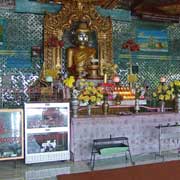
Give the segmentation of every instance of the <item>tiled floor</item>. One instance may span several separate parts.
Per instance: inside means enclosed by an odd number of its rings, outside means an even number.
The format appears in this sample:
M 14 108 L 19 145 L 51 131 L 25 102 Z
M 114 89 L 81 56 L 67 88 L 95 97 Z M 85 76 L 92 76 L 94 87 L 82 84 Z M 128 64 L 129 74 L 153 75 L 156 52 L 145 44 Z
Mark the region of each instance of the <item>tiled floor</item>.
M 22 160 L 17 162 L 13 161 L 1 161 L 0 164 L 0 180 L 56 180 L 56 175 L 59 174 L 66 174 L 80 172 L 90 171 L 90 167 L 89 167 L 87 162 L 73 162 L 69 161 L 61 162 L 41 163 L 37 164 L 25 165 L 23 161 Z M 130 162 L 126 162 L 124 157 L 117 157 L 119 158 L 105 159 L 97 160 L 95 166 L 95 170 L 108 169 L 118 168 L 123 167 L 131 166 Z M 153 154 L 144 154 L 133 156 L 133 160 L 135 161 L 136 165 L 154 163 L 163 161 L 162 157 L 157 156 L 155 159 L 155 154 L 151 153 Z M 164 161 L 168 161 L 178 159 L 180 160 L 180 157 L 178 157 L 177 153 L 173 152 L 166 152 L 165 155 Z

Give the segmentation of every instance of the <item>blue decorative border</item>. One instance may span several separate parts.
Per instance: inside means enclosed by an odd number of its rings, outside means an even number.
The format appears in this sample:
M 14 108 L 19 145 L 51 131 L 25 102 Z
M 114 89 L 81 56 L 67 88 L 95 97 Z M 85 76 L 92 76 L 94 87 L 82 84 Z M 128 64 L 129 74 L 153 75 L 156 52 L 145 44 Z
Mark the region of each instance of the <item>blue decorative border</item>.
M 28 57 L 20 57 L 22 58 L 18 57 L 8 57 L 6 61 L 6 68 L 30 68 L 32 67 L 32 63 L 31 59 L 28 59 Z
M 49 4 L 36 2 L 36 0 L 35 1 L 25 0 L 16 0 L 16 12 L 26 13 L 43 14 L 47 11 L 48 12 L 55 13 L 59 11 L 60 9 L 61 11 L 61 5 L 59 4 Z

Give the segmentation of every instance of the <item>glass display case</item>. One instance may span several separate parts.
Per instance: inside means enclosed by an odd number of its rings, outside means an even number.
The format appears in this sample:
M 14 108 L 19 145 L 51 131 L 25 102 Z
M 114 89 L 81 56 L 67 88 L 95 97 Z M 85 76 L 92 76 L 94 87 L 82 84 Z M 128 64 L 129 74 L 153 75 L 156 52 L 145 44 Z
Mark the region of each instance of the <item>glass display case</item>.
M 69 103 L 25 103 L 24 110 L 25 108 L 25 162 L 26 164 L 42 162 L 54 161 L 65 160 L 70 160 L 70 120 Z
M 0 109 L 0 160 L 6 160 L 19 159 L 23 159 L 24 157 L 24 146 L 23 119 L 23 109 Z

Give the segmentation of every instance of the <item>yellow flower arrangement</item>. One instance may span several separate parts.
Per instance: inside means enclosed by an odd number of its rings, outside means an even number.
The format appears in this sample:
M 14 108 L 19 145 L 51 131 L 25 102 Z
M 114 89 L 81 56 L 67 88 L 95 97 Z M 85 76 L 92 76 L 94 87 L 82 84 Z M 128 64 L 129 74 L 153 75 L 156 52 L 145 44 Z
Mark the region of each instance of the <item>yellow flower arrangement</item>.
M 180 93 L 180 80 L 175 80 L 173 81 L 169 83 L 171 84 L 169 84 L 173 93 L 175 94 L 173 95 L 176 95 Z
M 64 83 L 66 87 L 73 88 L 74 86 L 75 79 L 74 76 L 69 76 L 71 77 L 66 77 L 68 78 L 64 79 L 63 83 Z
M 77 83 L 75 80 L 74 76 L 70 76 L 63 80 L 64 85 L 72 90 L 72 97 L 76 97 L 81 101 L 84 103 L 93 104 L 95 104 L 101 102 L 103 99 L 103 89 L 100 87 L 96 87 L 94 83 L 93 82 L 89 82 L 84 79 L 80 79 Z
M 128 82 L 133 83 L 138 81 L 138 77 L 137 74 L 129 74 L 127 80 Z
M 158 99 L 156 100 L 165 101 L 172 100 L 174 96 L 173 95 L 173 89 L 171 88 L 169 87 L 171 86 L 165 85 L 160 84 L 160 86 L 159 84 L 155 92 L 153 92 L 153 97 L 156 98 Z
M 80 92 L 80 96 L 79 94 L 78 99 L 84 103 L 93 104 L 95 104 L 101 102 L 103 99 L 103 92 L 101 87 L 95 87 L 94 83 L 92 82 L 88 82 L 82 79 L 79 84 L 80 84 L 80 88 L 82 89 Z

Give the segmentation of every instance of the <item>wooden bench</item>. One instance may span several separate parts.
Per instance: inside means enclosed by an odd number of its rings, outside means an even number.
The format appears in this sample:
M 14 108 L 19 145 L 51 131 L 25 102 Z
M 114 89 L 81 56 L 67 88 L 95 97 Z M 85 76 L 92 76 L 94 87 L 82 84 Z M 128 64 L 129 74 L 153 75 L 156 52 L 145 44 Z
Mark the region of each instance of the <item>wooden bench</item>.
M 132 165 L 134 165 L 135 164 L 132 158 L 129 146 L 128 138 L 126 137 L 113 137 L 112 139 L 111 134 L 109 138 L 98 139 L 94 139 L 93 142 L 93 144 L 91 153 L 90 164 L 92 170 L 94 169 L 95 163 L 95 158 L 96 154 L 103 155 L 110 155 L 124 152 L 125 154 L 126 160 L 128 159 L 127 156 L 126 152 L 130 153 L 129 154 L 130 160 Z

